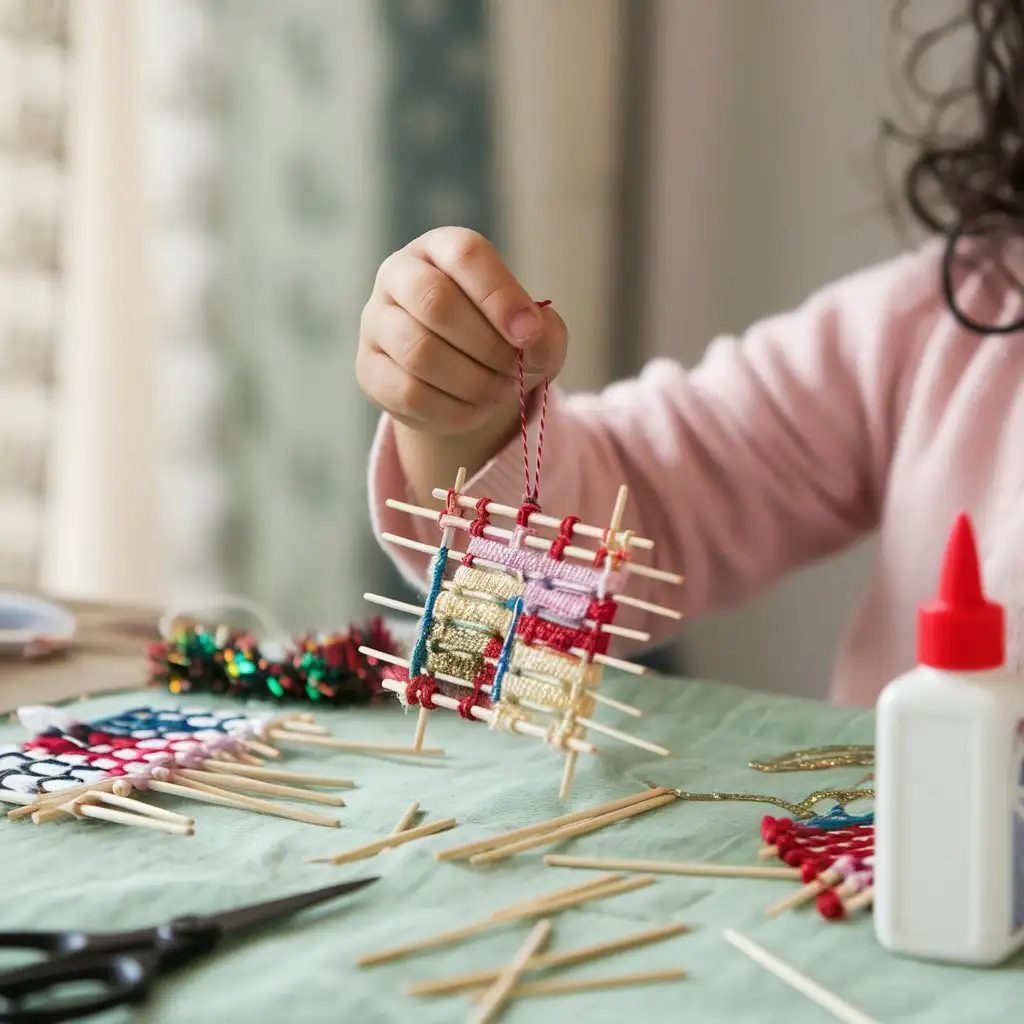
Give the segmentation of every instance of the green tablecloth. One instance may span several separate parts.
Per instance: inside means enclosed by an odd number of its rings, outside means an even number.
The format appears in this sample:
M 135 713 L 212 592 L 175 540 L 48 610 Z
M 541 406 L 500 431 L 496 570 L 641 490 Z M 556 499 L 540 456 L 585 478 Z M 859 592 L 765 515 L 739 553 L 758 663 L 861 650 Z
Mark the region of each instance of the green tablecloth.
M 487 869 L 433 861 L 433 850 L 565 813 L 556 796 L 560 763 L 539 743 L 492 733 L 437 711 L 428 730 L 428 745 L 443 745 L 449 755 L 439 763 L 376 759 L 314 750 L 288 759 L 290 766 L 352 776 L 360 787 L 348 794 L 342 829 L 333 830 L 196 804 L 197 835 L 181 839 L 100 823 L 35 826 L 24 821 L 0 823 L 5 888 L 0 907 L 0 926 L 105 929 L 147 925 L 184 912 L 205 912 L 373 873 L 383 880 L 363 893 L 245 942 L 167 980 L 143 1010 L 104 1019 L 224 1024 L 263 1022 L 442 1022 L 468 1018 L 465 999 L 414 1000 L 403 992 L 407 982 L 506 962 L 531 926 L 519 924 L 452 948 L 365 970 L 353 967 L 356 955 L 468 922 L 515 900 L 581 881 L 585 872 L 544 867 L 539 849 Z M 505 1020 L 542 1022 L 570 1012 L 591 1024 L 619 1021 L 627 1013 L 644 1021 L 823 1023 L 829 1016 L 724 943 L 723 927 L 741 929 L 881 1022 L 1001 1024 L 1018 1016 L 1024 989 L 1024 958 L 998 970 L 966 970 L 888 958 L 875 944 L 869 917 L 827 924 L 812 909 L 768 922 L 762 909 L 789 890 L 790 883 L 665 877 L 650 887 L 557 916 L 553 950 L 623 935 L 654 923 L 686 921 L 692 933 L 571 971 L 578 976 L 680 966 L 690 972 L 688 980 L 642 989 L 523 1001 L 509 1008 Z M 646 778 L 696 791 L 768 792 L 798 798 L 824 785 L 854 783 L 863 769 L 765 776 L 746 767 L 748 759 L 814 744 L 871 741 L 871 714 L 707 684 L 657 678 L 609 681 L 608 691 L 649 709 L 646 719 L 617 722 L 669 746 L 675 755 L 664 760 L 602 738 L 603 757 L 582 759 L 570 805 L 578 807 L 632 792 Z M 751 863 L 758 845 L 762 805 L 678 803 L 565 844 L 563 851 L 588 855 Z M 456 815 L 457 829 L 339 869 L 304 863 L 304 857 L 340 851 L 388 833 L 412 800 L 419 799 L 428 819 Z M 393 708 L 320 714 L 337 735 L 407 744 L 415 719 Z M 151 691 L 72 705 L 81 718 L 147 703 L 172 704 L 173 698 Z M 21 739 L 18 725 L 0 726 L 0 743 Z

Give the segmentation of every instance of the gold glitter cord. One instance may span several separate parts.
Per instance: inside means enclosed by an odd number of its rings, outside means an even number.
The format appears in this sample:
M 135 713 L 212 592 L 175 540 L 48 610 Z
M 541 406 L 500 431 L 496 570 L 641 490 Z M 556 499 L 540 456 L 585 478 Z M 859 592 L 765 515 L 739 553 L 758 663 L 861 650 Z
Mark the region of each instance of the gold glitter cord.
M 570 689 L 557 682 L 548 682 L 518 675 L 507 675 L 503 685 L 503 698 L 507 697 L 511 701 L 525 701 L 541 705 L 552 710 L 568 710 L 571 705 L 571 694 Z
M 455 591 L 442 591 L 437 596 L 434 613 L 435 620 L 457 620 L 462 623 L 474 623 L 502 636 L 506 634 L 511 621 L 511 611 L 488 599 L 468 597 Z
M 816 747 L 789 752 L 774 758 L 749 761 L 749 767 L 766 773 L 772 773 L 817 770 L 851 766 L 873 766 L 875 762 L 875 751 L 873 745 L 833 745 Z
M 512 650 L 511 667 L 518 672 L 527 672 L 550 677 L 555 680 L 569 684 L 579 682 L 591 687 L 596 686 L 600 681 L 603 669 L 600 665 L 584 662 L 576 656 L 520 643 Z
M 497 635 L 485 627 L 480 627 L 473 623 L 456 623 L 446 620 L 436 620 L 429 629 L 427 646 L 429 651 L 451 651 L 484 657 L 488 643 Z
M 525 585 L 516 575 L 496 570 L 481 569 L 460 565 L 456 570 L 452 580 L 454 589 L 462 593 L 471 592 L 490 595 L 497 600 L 505 600 L 521 596 L 525 591 Z
M 696 793 L 680 790 L 673 790 L 679 799 L 695 802 L 746 802 L 763 803 L 778 807 L 798 819 L 808 819 L 816 816 L 815 805 L 822 801 L 831 799 L 844 808 L 849 804 L 859 800 L 873 798 L 875 792 L 871 789 L 861 789 L 826 789 L 815 791 L 798 803 L 794 803 L 781 798 L 768 795 L 712 792 L 708 793 Z M 657 784 L 645 783 L 651 787 Z

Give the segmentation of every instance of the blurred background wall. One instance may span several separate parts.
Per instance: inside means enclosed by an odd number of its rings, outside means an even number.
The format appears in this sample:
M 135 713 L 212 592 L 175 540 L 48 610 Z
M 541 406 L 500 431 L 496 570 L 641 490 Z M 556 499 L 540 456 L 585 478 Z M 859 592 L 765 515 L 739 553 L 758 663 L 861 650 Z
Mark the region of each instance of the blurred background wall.
M 58 593 L 161 603 L 231 591 L 263 601 L 294 629 L 335 624 L 367 613 L 360 594 L 396 584 L 368 532 L 364 462 L 375 419 L 352 378 L 359 315 L 382 257 L 432 225 L 461 222 L 494 236 L 530 291 L 553 298 L 573 331 L 566 387 L 594 389 L 659 354 L 695 363 L 711 338 L 792 304 L 836 276 L 896 252 L 902 243 L 884 206 L 886 183 L 877 158 L 881 117 L 903 112 L 891 83 L 900 57 L 889 36 L 890 4 L 814 0 L 204 0 L 3 0 L 0 9 L 0 434 L 0 579 Z M 825 693 L 835 642 L 871 555 L 868 547 L 796 577 L 747 609 L 688 626 L 676 657 L 687 673 L 790 692 Z M 956 0 L 921 0 L 922 19 L 935 24 Z

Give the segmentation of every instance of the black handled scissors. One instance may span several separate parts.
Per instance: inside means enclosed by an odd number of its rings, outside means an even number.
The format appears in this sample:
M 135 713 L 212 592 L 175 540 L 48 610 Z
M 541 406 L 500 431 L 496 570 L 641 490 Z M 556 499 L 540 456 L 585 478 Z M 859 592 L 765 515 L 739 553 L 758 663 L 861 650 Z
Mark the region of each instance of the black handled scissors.
M 118 1006 L 143 1003 L 158 977 L 212 951 L 220 942 L 242 932 L 287 917 L 322 902 L 350 894 L 378 880 L 367 877 L 214 915 L 181 917 L 160 926 L 125 932 L 98 933 L 74 932 L 0 932 L 0 949 L 22 949 L 42 952 L 46 958 L 27 966 L 0 973 L 0 1022 L 7 1024 L 49 1024 L 86 1017 Z M 92 982 L 90 995 L 60 1000 L 61 988 Z

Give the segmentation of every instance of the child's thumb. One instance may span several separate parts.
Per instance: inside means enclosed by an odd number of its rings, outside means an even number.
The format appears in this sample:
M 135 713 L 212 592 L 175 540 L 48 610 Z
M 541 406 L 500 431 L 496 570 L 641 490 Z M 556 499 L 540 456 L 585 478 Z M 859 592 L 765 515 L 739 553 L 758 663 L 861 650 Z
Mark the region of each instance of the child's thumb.
M 559 314 L 550 306 L 542 310 L 544 325 L 540 334 L 523 349 L 524 371 L 529 374 L 542 375 L 553 378 L 560 372 L 565 362 L 568 340 L 567 327 Z

